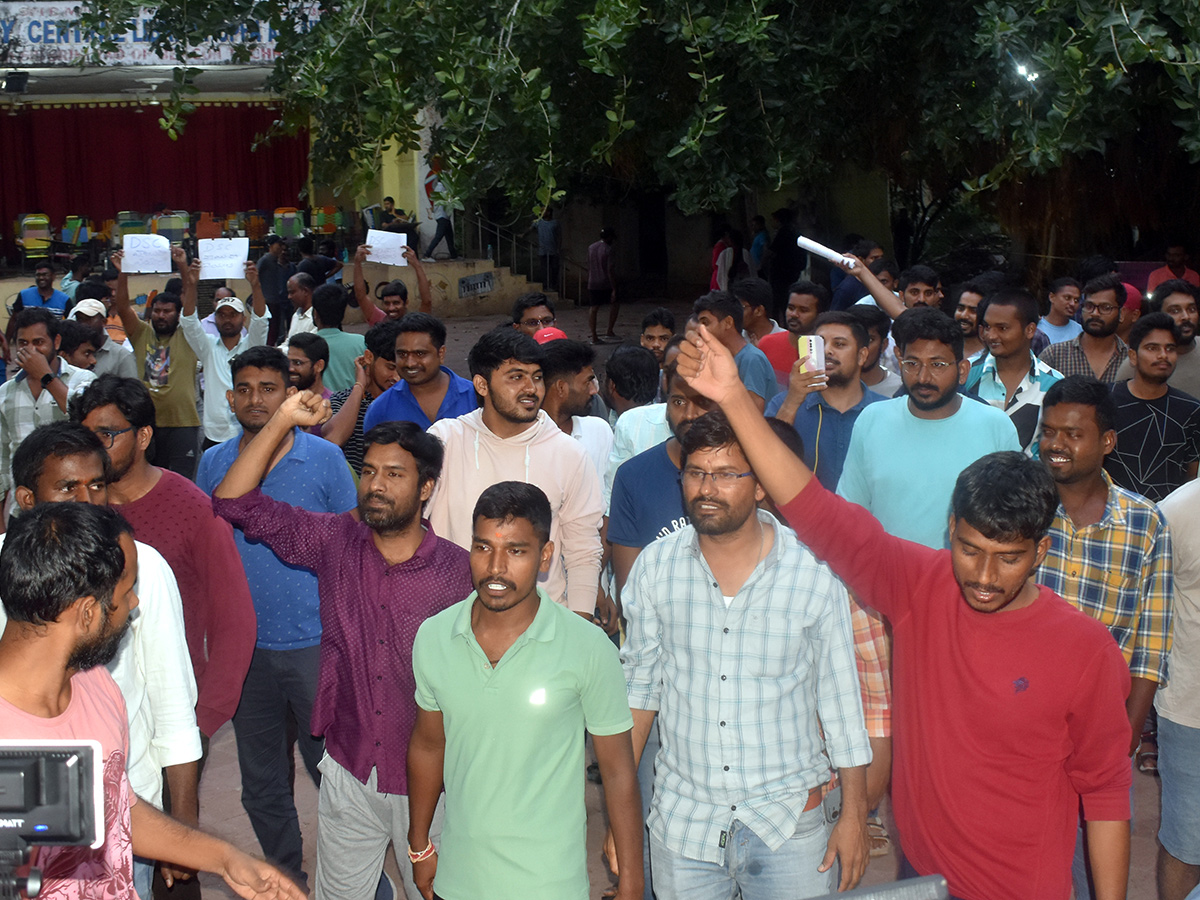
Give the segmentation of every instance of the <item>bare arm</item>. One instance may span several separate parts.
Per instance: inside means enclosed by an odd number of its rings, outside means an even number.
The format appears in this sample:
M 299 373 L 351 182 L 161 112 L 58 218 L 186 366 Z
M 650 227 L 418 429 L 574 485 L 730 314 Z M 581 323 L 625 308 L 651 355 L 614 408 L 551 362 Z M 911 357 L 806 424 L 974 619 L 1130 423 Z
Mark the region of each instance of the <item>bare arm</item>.
M 233 464 L 212 494 L 219 498 L 238 498 L 257 488 L 268 470 L 272 459 L 278 448 L 296 426 L 309 427 L 321 423 L 328 415 L 328 402 L 318 395 L 306 390 L 290 395 L 261 430 L 238 455 Z
M 186 253 L 181 247 L 174 247 L 171 251 L 172 259 L 180 275 L 182 282 L 181 298 L 182 302 L 182 316 L 190 316 L 195 313 L 197 304 L 197 286 L 199 278 L 200 264 L 199 259 L 194 260 L 190 267 L 187 262 Z
M 835 264 L 849 275 L 857 278 L 868 291 L 881 309 L 894 319 L 906 310 L 902 301 L 891 291 L 882 285 L 863 260 L 851 254 L 844 254 L 855 261 L 854 267 L 850 268 L 840 263 Z
M 1153 705 L 1154 697 L 1159 686 L 1157 682 L 1143 677 L 1132 676 L 1130 692 L 1126 702 L 1126 708 L 1130 720 L 1132 735 L 1129 753 L 1133 755 L 1136 751 L 1141 741 L 1141 735 L 1147 717 Z
M 1085 821 L 1089 859 L 1092 869 L 1095 900 L 1125 900 L 1127 893 L 1130 859 L 1130 823 L 1126 821 Z
M 410 819 L 408 845 L 418 854 L 430 845 L 429 831 L 443 783 L 445 747 L 445 734 L 442 714 L 418 707 L 416 721 L 408 750 L 407 762 L 408 796 Z M 437 866 L 437 854 L 429 859 L 413 865 L 414 881 L 425 900 L 433 900 L 432 886 Z
M 357 248 L 354 259 L 353 281 L 355 296 L 360 309 L 366 322 L 370 325 L 377 313 L 377 309 L 370 294 L 369 287 L 363 272 L 363 264 L 371 250 L 370 245 L 364 244 Z
M 192 828 L 198 827 L 198 786 L 199 768 L 197 760 L 190 762 L 166 767 L 164 771 L 170 794 L 172 817 Z M 164 864 L 161 869 L 164 880 L 169 888 L 177 880 L 188 880 L 195 875 L 194 871 Z
M 1187 465 L 1186 470 L 1187 476 L 1187 480 L 1196 480 L 1198 473 L 1198 469 L 1200 469 L 1200 460 L 1196 460 Z
M 869 858 L 869 839 L 866 822 L 868 812 L 867 797 L 867 766 L 859 766 L 840 769 L 838 773 L 842 794 L 841 813 L 827 843 L 827 851 L 818 871 L 827 871 L 837 859 L 841 862 L 841 878 L 838 888 L 839 892 L 853 889 L 859 882 L 865 872 Z
M 365 393 L 367 378 L 363 357 L 359 357 L 355 359 L 356 381 L 342 407 L 322 426 L 321 437 L 343 447 L 353 434 L 357 421 L 358 411 Z
M 406 246 L 403 256 L 412 269 L 417 281 L 420 303 L 417 311 L 428 314 L 432 314 L 432 295 L 431 286 L 426 271 L 415 251 L 412 247 Z
M 606 805 L 617 863 L 612 869 L 620 878 L 617 896 L 618 900 L 635 900 L 643 895 L 644 889 L 643 849 L 642 844 L 644 829 L 641 812 L 641 802 L 629 731 L 606 736 L 592 735 L 593 745 L 603 784 Z
M 161 859 L 187 867 L 219 874 L 238 895 L 249 900 L 304 900 L 306 894 L 274 866 L 250 856 L 224 841 L 178 822 L 144 802 L 137 802 L 131 808 L 132 841 L 134 854 L 151 859 Z
M 144 325 L 137 315 L 129 296 L 128 283 L 128 276 L 122 269 L 123 251 L 114 251 L 110 257 L 110 262 L 119 272 L 116 291 L 114 297 L 114 304 L 130 342 Z
M 790 425 L 794 424 L 795 416 L 808 394 L 814 391 L 823 391 L 827 386 L 827 378 L 824 371 L 802 371 L 805 364 L 809 362 L 809 356 L 798 359 L 793 365 L 789 377 L 789 383 L 786 397 L 773 417 Z
M 261 318 L 266 315 L 266 299 L 262 289 L 258 269 L 255 263 L 247 260 L 244 267 L 245 277 L 251 288 L 253 313 L 255 317 Z

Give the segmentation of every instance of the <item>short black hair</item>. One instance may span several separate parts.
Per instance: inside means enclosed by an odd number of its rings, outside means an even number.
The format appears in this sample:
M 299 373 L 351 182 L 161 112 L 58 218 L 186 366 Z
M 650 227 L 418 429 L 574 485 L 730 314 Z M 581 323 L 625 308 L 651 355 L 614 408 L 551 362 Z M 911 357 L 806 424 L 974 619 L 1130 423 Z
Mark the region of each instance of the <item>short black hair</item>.
M 507 521 L 515 519 L 524 519 L 530 522 L 542 546 L 549 540 L 552 518 L 550 502 L 543 491 L 535 485 L 517 481 L 505 481 L 496 483 L 485 489 L 476 502 L 472 517 L 472 527 L 481 518 L 489 520 Z
M 377 424 L 363 436 L 363 454 L 372 445 L 385 445 L 396 444 L 413 456 L 416 462 L 418 478 L 422 485 L 428 481 L 436 481 L 441 472 L 444 458 L 444 447 L 438 438 L 428 433 L 417 424 L 409 421 L 393 421 Z
M 300 238 L 297 243 L 297 247 L 300 252 L 310 254 L 314 253 L 315 248 L 315 244 L 313 240 L 310 236 L 305 236 Z
M 916 283 L 926 284 L 936 288 L 940 283 L 940 277 L 936 271 L 928 266 L 918 264 L 912 266 L 900 273 L 898 280 L 898 288 L 902 295 L 909 285 Z
M 70 267 L 71 274 L 82 271 L 90 271 L 91 267 L 91 260 L 87 254 L 81 254 L 76 256 L 71 260 Z
M 121 515 L 112 508 L 82 503 L 45 503 L 21 514 L 10 525 L 0 556 L 0 584 L 4 584 L 3 607 L 9 620 L 36 625 L 53 623 L 80 598 L 94 596 L 106 610 L 111 609 L 115 589 L 124 572 L 126 561 L 120 543 L 120 536 L 133 533 L 131 527 Z
M 653 326 L 658 326 L 666 328 L 673 333 L 675 332 L 676 322 L 674 314 L 668 308 L 660 306 L 652 310 L 644 316 L 641 325 L 641 331 L 644 332 L 649 328 Z
M 269 234 L 266 239 L 266 246 L 269 248 L 275 245 L 285 243 L 281 236 L 274 234 Z
M 152 397 L 146 385 L 138 378 L 125 378 L 111 374 L 105 374 L 96 379 L 81 393 L 72 398 L 69 405 L 70 420 L 79 424 L 94 410 L 113 404 L 134 428 L 156 427 L 156 412 Z
M 398 279 L 394 279 L 386 284 L 378 290 L 378 297 L 381 299 L 391 296 L 399 296 L 407 305 L 408 297 L 408 288 L 404 281 Z
M 23 329 L 32 327 L 40 324 L 44 326 L 51 340 L 59 334 L 59 320 L 43 307 L 33 307 L 20 310 L 13 318 L 13 335 Z
M 154 296 L 153 300 L 149 301 L 150 308 L 157 304 L 169 304 L 174 306 L 177 312 L 181 312 L 182 308 L 182 299 L 178 293 L 169 290 L 165 290 Z
M 239 372 L 247 367 L 279 371 L 285 390 L 290 384 L 290 374 L 288 358 L 282 350 L 276 347 L 260 345 L 250 347 L 230 360 L 231 378 L 231 383 L 236 385 Z
M 533 291 L 518 296 L 512 307 L 511 315 L 513 324 L 519 324 L 525 312 L 529 309 L 541 306 L 547 307 L 552 315 L 556 315 L 554 304 L 543 292 Z
M 323 337 L 311 332 L 300 332 L 288 338 L 288 346 L 299 349 L 311 363 L 322 361 L 328 366 L 330 355 L 328 343 Z
M 81 282 L 76 289 L 75 300 L 76 304 L 85 299 L 94 299 L 103 301 L 112 296 L 112 292 L 108 285 L 101 281 L 90 279 Z
M 770 284 L 761 278 L 747 277 L 739 280 L 732 285 L 730 291 L 736 299 L 747 304 L 753 308 L 765 308 L 769 310 L 774 307 L 774 299 Z
M 897 261 L 893 259 L 884 257 L 876 260 L 868 266 L 868 270 L 873 274 L 878 276 L 884 272 L 888 273 L 898 280 L 901 269 Z
M 955 518 L 969 525 L 990 540 L 1003 541 L 1039 540 L 1046 535 L 1055 516 L 1059 500 L 1056 486 L 1045 465 L 1018 451 L 1000 451 L 983 456 L 961 472 L 952 491 L 951 506 Z
M 1042 404 L 1043 411 L 1059 404 L 1078 404 L 1092 407 L 1101 432 L 1114 430 L 1117 412 L 1117 406 L 1110 387 L 1092 376 L 1084 375 L 1070 375 L 1052 385 L 1045 393 Z
M 589 366 L 594 366 L 596 354 L 591 346 L 582 342 L 568 339 L 559 339 L 547 342 L 542 345 L 544 357 L 542 364 L 543 381 L 548 385 L 557 379 L 576 375 Z
M 850 251 L 857 257 L 864 258 L 876 249 L 883 250 L 882 246 L 877 242 L 869 238 L 861 238 L 854 243 Z
M 1023 328 L 1031 324 L 1036 325 L 1040 319 L 1040 311 L 1037 301 L 1030 292 L 1022 288 L 1002 288 L 984 297 L 979 306 L 977 314 L 980 325 L 983 325 L 987 310 L 993 305 L 1010 307 L 1014 308 Z
M 847 312 L 861 322 L 868 332 L 874 331 L 879 335 L 882 342 L 886 342 L 892 327 L 891 319 L 885 312 L 874 305 L 860 303 L 850 307 Z
M 1159 284 L 1148 299 L 1147 305 L 1148 311 L 1155 312 L 1161 311 L 1166 298 L 1175 293 L 1185 294 L 1200 302 L 1200 289 L 1183 279 L 1169 279 Z
M 55 267 L 51 261 L 47 259 L 41 259 L 34 264 L 34 271 L 36 272 L 43 269 L 47 269 L 53 272 L 55 271 Z
M 797 458 L 804 461 L 805 457 L 805 448 L 803 439 L 793 426 L 770 415 L 766 420 L 772 431 Z
M 400 321 L 397 330 L 397 336 L 406 333 L 423 333 L 428 334 L 435 348 L 442 348 L 446 343 L 447 331 L 443 322 L 430 314 L 414 312 L 405 315 Z
M 523 364 L 543 364 L 545 355 L 542 347 L 524 332 L 508 327 L 500 327 L 491 330 L 480 337 L 470 351 L 468 357 L 468 367 L 472 377 L 479 375 L 490 381 L 491 374 L 507 360 L 515 360 Z
M 912 342 L 920 340 L 930 340 L 942 343 L 950 347 L 956 360 L 962 360 L 964 355 L 964 336 L 959 324 L 939 309 L 928 307 L 917 307 L 907 310 L 894 320 L 893 334 L 898 351 L 903 354 Z
M 340 328 L 344 319 L 348 301 L 345 289 L 339 284 L 321 284 L 313 291 L 312 306 L 314 315 L 319 319 L 322 328 Z
M 364 336 L 365 347 L 373 356 L 389 361 L 395 361 L 395 350 L 396 338 L 401 333 L 400 326 L 403 320 L 385 319 L 370 328 Z
M 860 318 L 845 310 L 823 312 L 818 316 L 813 325 L 813 332 L 825 325 L 841 325 L 849 328 L 859 348 L 867 347 L 869 343 L 869 335 L 865 326 Z
M 1111 290 L 1115 292 L 1117 304 L 1123 306 L 1127 298 L 1127 290 L 1124 284 L 1116 275 L 1108 274 L 1103 274 L 1087 281 L 1083 289 L 1083 294 L 1085 298 L 1102 291 Z
M 799 280 L 788 286 L 787 291 L 788 298 L 793 294 L 814 296 L 818 302 L 818 312 L 823 312 L 829 308 L 831 301 L 831 295 L 827 287 L 808 280 Z
M 99 329 L 84 324 L 75 320 L 64 320 L 59 325 L 59 333 L 61 337 L 59 352 L 64 355 L 75 352 L 84 342 L 92 345 L 94 349 L 99 349 L 104 343 L 99 334 Z
M 1179 332 L 1174 318 L 1163 312 L 1154 312 L 1139 318 L 1130 329 L 1127 340 L 1128 347 L 1136 352 L 1140 345 L 1151 332 L 1157 330 L 1163 330 L 1172 334 L 1175 341 L 1179 341 Z
M 11 468 L 13 485 L 34 490 L 44 471 L 46 461 L 52 457 L 59 459 L 93 453 L 100 458 L 107 483 L 111 480 L 111 469 L 109 457 L 101 440 L 89 429 L 76 422 L 60 421 L 37 427 L 21 442 L 13 454 Z
M 1056 279 L 1051 282 L 1048 287 L 1048 293 L 1052 294 L 1057 293 L 1067 287 L 1072 287 L 1082 291 L 1082 286 L 1078 280 L 1072 277 L 1067 276 Z
M 680 440 L 682 465 L 686 465 L 689 456 L 701 450 L 720 448 L 738 444 L 737 436 L 724 414 L 718 409 L 710 411 L 695 419 Z
M 713 313 L 719 321 L 725 318 L 732 318 L 736 330 L 740 332 L 743 327 L 743 309 L 740 301 L 727 291 L 717 291 L 710 292 L 695 300 L 693 307 L 693 314 L 697 316 L 703 312 Z
M 621 397 L 638 406 L 650 403 L 657 394 L 660 375 L 659 365 L 653 352 L 643 347 L 632 344 L 623 344 L 614 349 L 606 364 L 606 379 Z M 682 340 L 683 335 L 674 335 Z

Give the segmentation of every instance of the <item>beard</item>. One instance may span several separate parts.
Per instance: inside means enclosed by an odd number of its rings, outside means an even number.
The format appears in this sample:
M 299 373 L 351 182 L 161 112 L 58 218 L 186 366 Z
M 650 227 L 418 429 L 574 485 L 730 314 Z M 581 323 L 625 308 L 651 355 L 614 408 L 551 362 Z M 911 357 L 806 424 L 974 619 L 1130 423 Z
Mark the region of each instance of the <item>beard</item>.
M 754 514 L 754 507 L 751 507 L 747 514 L 739 519 L 731 506 L 724 501 L 710 497 L 696 497 L 686 501 L 685 505 L 690 520 L 697 533 L 704 535 L 720 535 L 732 533 L 744 525 L 750 516 Z M 716 504 L 719 509 L 713 513 L 701 513 L 700 503 Z
M 913 388 L 908 389 L 908 396 L 914 407 L 923 411 L 931 411 L 939 409 L 950 403 L 958 393 L 957 385 L 944 392 L 935 394 L 931 397 L 915 394 Z
M 1095 337 L 1107 337 L 1117 332 L 1119 325 L 1119 317 L 1110 325 L 1098 317 L 1086 318 L 1082 323 L 1083 332 Z
M 306 376 L 297 373 L 295 380 L 290 382 L 299 390 L 308 390 L 312 388 L 315 382 L 316 378 L 315 372 L 311 372 Z
M 852 379 L 852 377 L 840 367 L 832 369 L 826 369 L 827 385 L 831 387 L 843 387 L 851 383 L 852 380 L 857 381 L 857 378 Z
M 532 408 L 526 408 L 517 401 L 529 398 L 537 399 L 535 395 L 522 395 L 516 398 L 511 402 L 506 398 L 502 398 L 493 393 L 491 397 L 493 406 L 497 414 L 509 422 L 518 423 L 528 423 L 536 420 L 541 407 L 540 402 Z
M 115 656 L 122 640 L 130 626 L 132 620 L 128 618 L 118 630 L 106 627 L 111 620 L 111 611 L 109 611 L 105 630 L 90 642 L 76 647 L 68 659 L 67 664 L 68 669 L 84 670 L 109 664 Z
M 409 528 L 419 513 L 419 503 L 401 508 L 395 502 L 376 495 L 370 495 L 359 502 L 357 507 L 361 520 L 373 530 L 380 533 L 394 533 L 403 531 Z M 380 501 L 379 505 L 369 507 L 366 502 L 373 499 Z

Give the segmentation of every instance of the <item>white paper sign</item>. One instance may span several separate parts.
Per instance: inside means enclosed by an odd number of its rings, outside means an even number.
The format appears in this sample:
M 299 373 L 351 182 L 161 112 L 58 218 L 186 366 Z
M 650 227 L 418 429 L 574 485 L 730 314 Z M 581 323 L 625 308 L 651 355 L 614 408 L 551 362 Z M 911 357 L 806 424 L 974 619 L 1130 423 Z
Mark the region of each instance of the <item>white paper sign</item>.
M 242 237 L 227 239 L 199 239 L 198 250 L 202 265 L 200 279 L 240 279 L 245 277 L 245 266 L 249 253 L 249 238 Z
M 123 234 L 123 250 L 122 271 L 126 273 L 171 273 L 174 268 L 171 257 L 171 244 L 166 236 L 152 234 Z
M 403 233 L 369 229 L 367 234 L 365 243 L 372 248 L 366 260 L 388 265 L 403 266 L 408 265 L 403 256 L 403 252 L 407 245 L 407 235 Z

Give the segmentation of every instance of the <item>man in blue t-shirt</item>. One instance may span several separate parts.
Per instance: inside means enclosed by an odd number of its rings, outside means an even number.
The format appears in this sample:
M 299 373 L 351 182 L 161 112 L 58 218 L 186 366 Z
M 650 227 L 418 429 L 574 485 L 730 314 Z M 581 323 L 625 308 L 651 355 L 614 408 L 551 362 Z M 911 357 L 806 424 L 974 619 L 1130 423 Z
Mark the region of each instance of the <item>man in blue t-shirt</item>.
M 762 410 L 780 389 L 770 361 L 763 352 L 743 338 L 743 308 L 740 300 L 727 291 L 711 291 L 695 301 L 693 313 L 697 320 L 708 328 L 709 332 L 726 346 L 733 355 L 741 379 Z
M 672 434 L 668 440 L 630 458 L 617 469 L 612 490 L 607 537 L 612 547 L 612 563 L 618 598 L 635 560 L 644 548 L 659 538 L 679 530 L 689 524 L 682 497 L 680 477 L 682 463 L 680 439 L 695 420 L 710 410 L 711 402 L 688 386 L 676 373 L 673 361 L 664 371 L 667 382 L 666 418 Z M 654 761 L 659 746 L 657 724 L 652 729 L 640 761 L 638 774 L 643 806 L 643 818 L 648 814 L 653 789 Z M 647 843 L 645 866 L 645 899 L 651 898 L 651 881 Z
M 394 421 L 411 421 L 426 429 L 440 419 L 457 417 L 478 409 L 478 402 L 473 383 L 444 366 L 446 329 L 441 321 L 429 314 L 414 312 L 404 316 L 395 327 L 395 361 L 399 380 L 375 399 L 367 410 L 363 423 L 364 434 L 378 424 Z
M 63 319 L 71 304 L 70 299 L 66 293 L 53 287 L 54 273 L 53 265 L 48 261 L 41 261 L 35 265 L 35 284 L 20 291 L 12 309 L 13 316 L 22 309 L 45 308 L 57 319 Z
M 323 754 L 323 740 L 311 736 L 310 720 L 317 687 L 321 631 L 317 577 L 311 571 L 286 564 L 265 544 L 247 541 L 241 529 L 234 528 L 235 543 L 242 558 L 257 616 L 257 642 L 239 705 L 233 719 L 242 783 L 242 801 L 265 856 L 273 860 L 303 884 L 301 833 L 290 781 L 288 728 L 290 715 L 294 713 L 304 765 L 315 783 L 320 783 L 317 767 Z M 204 452 L 195 482 L 211 496 L 241 451 L 267 423 L 286 398 L 289 382 L 289 362 L 282 350 L 267 346 L 253 346 L 232 360 L 231 405 L 243 433 Z M 350 469 L 339 446 L 295 428 L 260 485 L 263 494 L 309 511 L 340 513 L 356 508 L 356 489 Z

